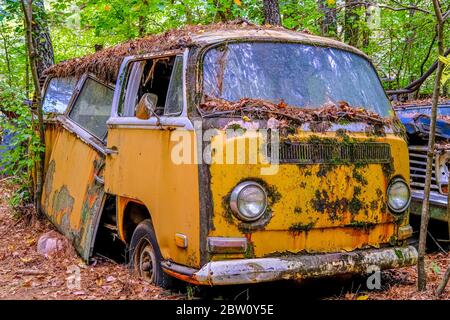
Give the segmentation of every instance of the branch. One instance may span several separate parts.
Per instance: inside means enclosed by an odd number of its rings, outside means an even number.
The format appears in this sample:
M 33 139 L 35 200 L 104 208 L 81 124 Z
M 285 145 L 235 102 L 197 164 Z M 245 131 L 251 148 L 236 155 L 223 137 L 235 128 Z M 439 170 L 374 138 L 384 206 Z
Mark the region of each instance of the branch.
M 395 0 L 391 0 L 392 2 L 401 7 L 405 9 L 406 10 L 412 10 L 419 11 L 424 13 L 431 14 L 432 12 L 421 8 L 416 5 L 411 6 L 410 4 L 409 6 L 404 4 L 399 1 Z M 397 11 L 399 10 L 395 10 L 393 11 Z
M 442 25 L 444 23 L 443 14 L 438 0 L 432 0 L 436 18 L 438 25 Z
M 418 79 L 412 82 L 407 86 L 403 89 L 393 90 L 386 90 L 387 94 L 391 95 L 398 94 L 402 94 L 411 93 L 418 90 L 425 80 L 436 70 L 438 63 L 438 58 L 429 69 Z M 443 56 L 445 56 L 445 57 L 450 54 L 450 48 L 444 52 Z
M 358 6 L 373 6 L 394 11 L 407 11 L 405 10 L 412 11 L 410 10 L 421 12 L 427 14 L 431 14 L 431 12 L 425 9 L 415 6 L 410 6 L 394 7 L 387 5 L 361 1 L 362 2 L 355 2 L 347 4 L 346 4 L 336 7 L 336 10 L 340 10 L 340 9 Z
M 415 6 L 410 6 L 398 8 L 393 7 L 386 5 L 377 5 L 378 7 L 391 10 L 394 11 L 407 11 L 405 10 L 412 11 L 416 11 L 428 14 L 431 14 L 431 12 L 425 9 L 420 8 Z
M 425 65 L 429 58 L 431 54 L 431 52 L 437 37 L 437 32 L 435 32 L 434 36 L 431 42 L 426 55 L 425 58 L 421 64 L 420 69 L 421 73 L 420 76 L 422 76 L 424 72 L 424 69 Z

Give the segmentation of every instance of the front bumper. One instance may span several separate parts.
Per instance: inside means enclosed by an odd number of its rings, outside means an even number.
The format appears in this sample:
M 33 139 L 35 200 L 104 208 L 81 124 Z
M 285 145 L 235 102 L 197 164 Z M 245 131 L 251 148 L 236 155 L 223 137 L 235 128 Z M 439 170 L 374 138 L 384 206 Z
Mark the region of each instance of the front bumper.
M 351 252 L 307 255 L 289 255 L 281 257 L 214 261 L 208 263 L 199 270 L 195 270 L 170 263 L 163 263 L 163 269 L 168 273 L 176 277 L 197 284 L 220 285 L 244 284 L 265 282 L 288 279 L 297 280 L 311 278 L 317 278 L 347 274 L 364 274 L 373 272 L 375 267 L 381 270 L 403 267 L 413 265 L 417 262 L 417 250 L 411 246 L 404 247 L 394 247 L 377 249 L 361 250 Z

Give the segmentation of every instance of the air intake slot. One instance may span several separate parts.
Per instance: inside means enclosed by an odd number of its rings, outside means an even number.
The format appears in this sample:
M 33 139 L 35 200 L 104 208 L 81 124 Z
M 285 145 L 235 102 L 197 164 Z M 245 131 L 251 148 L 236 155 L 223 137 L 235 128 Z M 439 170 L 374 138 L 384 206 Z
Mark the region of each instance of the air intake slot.
M 389 144 L 381 143 L 354 143 L 350 144 L 334 143 L 298 143 L 282 142 L 280 144 L 279 163 L 311 164 L 332 163 L 334 164 L 351 163 L 387 163 L 391 162 L 391 152 Z M 272 156 L 272 161 L 275 159 Z

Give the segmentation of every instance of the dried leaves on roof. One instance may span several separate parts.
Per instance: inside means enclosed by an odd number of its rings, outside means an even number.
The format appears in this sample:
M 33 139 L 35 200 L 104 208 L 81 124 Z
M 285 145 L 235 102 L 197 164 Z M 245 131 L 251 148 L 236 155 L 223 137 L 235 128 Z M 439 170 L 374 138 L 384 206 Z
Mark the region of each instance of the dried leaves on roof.
M 87 72 L 94 73 L 97 77 L 109 82 L 115 82 L 117 78 L 120 66 L 125 57 L 131 55 L 153 53 L 161 51 L 174 50 L 185 48 L 191 45 L 192 41 L 191 37 L 196 34 L 200 34 L 207 31 L 247 29 L 251 30 L 264 29 L 284 29 L 280 27 L 268 26 L 259 26 L 240 20 L 226 23 L 222 23 L 207 25 L 197 25 L 187 26 L 181 29 L 173 29 L 163 33 L 129 41 L 114 47 L 108 48 L 87 56 L 73 59 L 62 62 L 49 68 L 45 72 L 45 76 L 57 77 L 79 76 Z
M 200 106 L 200 112 L 203 117 L 210 117 L 223 115 L 232 116 L 245 116 L 251 119 L 264 119 L 275 118 L 281 121 L 293 122 L 300 125 L 307 122 L 329 122 L 333 123 L 346 122 L 363 122 L 374 125 L 389 125 L 393 120 L 384 118 L 375 113 L 363 108 L 355 108 L 350 106 L 347 102 L 341 101 L 336 104 L 332 103 L 328 103 L 317 109 L 301 108 L 287 105 L 282 99 L 278 104 L 268 101 L 256 99 L 244 98 L 236 102 L 231 102 L 226 100 L 214 98 L 207 98 Z

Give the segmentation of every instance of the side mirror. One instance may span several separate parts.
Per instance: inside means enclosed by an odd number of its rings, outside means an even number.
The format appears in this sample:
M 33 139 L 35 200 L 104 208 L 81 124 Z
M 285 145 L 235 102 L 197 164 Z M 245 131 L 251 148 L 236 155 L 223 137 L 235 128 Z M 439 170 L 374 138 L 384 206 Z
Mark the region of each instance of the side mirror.
M 156 94 L 151 93 L 147 93 L 142 96 L 142 97 L 139 102 L 136 106 L 135 110 L 135 114 L 138 119 L 147 120 L 152 116 L 152 114 L 156 116 L 155 110 L 157 105 L 158 97 Z

